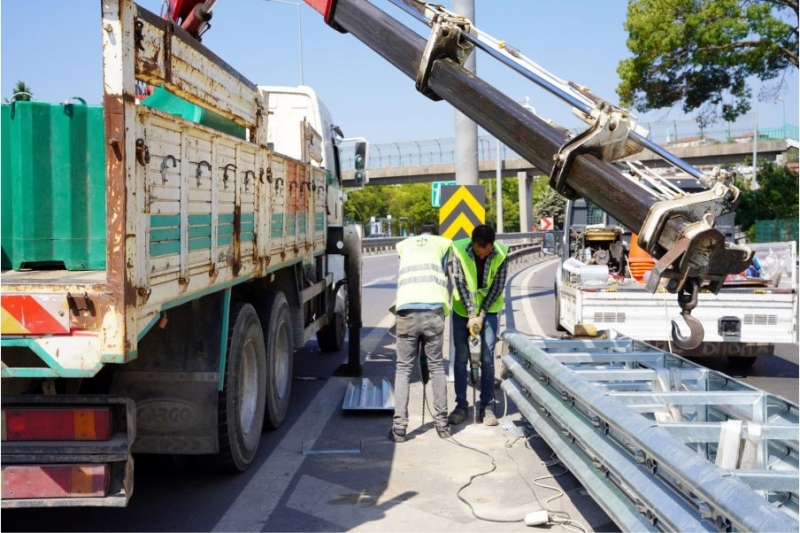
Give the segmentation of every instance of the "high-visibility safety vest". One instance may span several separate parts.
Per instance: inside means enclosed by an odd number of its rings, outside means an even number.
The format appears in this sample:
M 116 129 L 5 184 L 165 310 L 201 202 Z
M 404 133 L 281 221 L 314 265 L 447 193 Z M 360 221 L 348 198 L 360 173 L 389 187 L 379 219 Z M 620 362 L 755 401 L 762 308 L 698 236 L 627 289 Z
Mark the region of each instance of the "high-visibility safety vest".
M 468 290 L 475 304 L 476 312 L 479 312 L 499 269 L 508 254 L 508 247 L 498 242 L 494 243 L 494 254 L 489 262 L 485 267 L 488 271 L 485 288 L 478 288 L 478 275 L 476 261 L 470 256 L 468 251 L 471 246 L 471 238 L 465 238 L 453 242 L 454 257 L 459 261 L 464 273 Z M 460 296 L 458 289 L 454 287 L 453 296 L 453 311 L 460 316 L 467 317 L 468 311 Z M 503 290 L 487 312 L 496 314 L 502 310 L 504 303 Z
M 452 243 L 450 239 L 430 234 L 424 234 L 404 239 L 395 246 L 400 258 L 395 305 L 398 309 L 407 304 L 442 304 L 445 316 L 449 315 L 449 296 L 447 278 L 443 268 L 443 261 Z

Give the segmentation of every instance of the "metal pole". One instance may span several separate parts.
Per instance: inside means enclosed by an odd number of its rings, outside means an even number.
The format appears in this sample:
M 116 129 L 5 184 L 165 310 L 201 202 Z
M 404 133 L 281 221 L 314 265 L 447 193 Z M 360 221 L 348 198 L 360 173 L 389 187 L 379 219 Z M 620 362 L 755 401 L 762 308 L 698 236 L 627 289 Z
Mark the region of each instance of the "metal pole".
M 757 190 L 759 187 L 757 179 L 757 154 L 758 132 L 758 90 L 757 92 L 755 101 L 754 124 L 753 147 L 753 178 L 751 184 L 751 190 Z M 759 86 L 759 92 L 760 90 L 760 84 Z
M 297 3 L 298 25 L 298 30 L 299 52 L 300 74 L 300 85 L 304 85 L 304 66 L 303 53 L 302 32 L 301 11 L 302 3 Z
M 496 188 L 497 192 L 496 197 L 496 208 L 497 214 L 496 219 L 497 223 L 496 232 L 499 233 L 504 233 L 503 209 L 502 202 L 502 187 L 501 164 L 501 146 L 500 141 L 496 139 Z
M 454 125 L 456 152 L 455 167 L 455 174 L 456 182 L 460 185 L 479 185 L 477 124 L 456 108 L 454 112 Z M 475 23 L 475 0 L 453 0 L 452 8 L 454 12 L 462 15 Z M 468 72 L 476 73 L 476 65 L 475 52 L 465 62 L 463 66 Z
M 285 0 L 266 0 L 266 1 L 296 6 L 298 11 L 298 30 L 299 52 L 300 85 L 304 85 L 304 74 L 303 55 L 302 36 L 301 13 L 301 8 L 304 2 L 296 2 Z

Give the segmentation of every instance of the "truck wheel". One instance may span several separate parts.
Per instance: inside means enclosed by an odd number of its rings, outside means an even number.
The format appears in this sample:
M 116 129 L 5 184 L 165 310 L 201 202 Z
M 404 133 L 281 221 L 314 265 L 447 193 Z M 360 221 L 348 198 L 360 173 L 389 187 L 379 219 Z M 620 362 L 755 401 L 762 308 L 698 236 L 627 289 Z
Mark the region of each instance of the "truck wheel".
M 276 291 L 269 294 L 265 301 L 264 329 L 268 332 L 265 338 L 267 367 L 266 384 L 266 404 L 264 424 L 267 428 L 274 429 L 280 426 L 284 419 L 288 410 L 291 391 L 293 368 L 293 338 L 289 306 L 285 296 L 282 292 Z
M 567 330 L 561 325 L 560 320 L 560 299 L 557 287 L 558 286 L 554 286 L 554 310 L 555 316 L 554 320 L 556 332 L 557 331 L 563 332 Z
M 229 322 L 227 358 L 225 367 L 224 388 L 219 394 L 218 405 L 218 424 L 219 452 L 214 455 L 200 457 L 201 465 L 211 469 L 232 472 L 241 472 L 247 470 L 254 458 L 260 442 L 265 410 L 266 353 L 263 334 L 259 318 L 252 305 L 234 301 L 231 306 Z
M 339 311 L 334 311 L 333 316 L 333 322 L 327 325 L 317 332 L 317 339 L 319 347 L 322 352 L 338 352 L 343 347 L 347 323 L 347 295 L 345 287 L 341 287 L 338 291 L 344 295 L 344 304 Z

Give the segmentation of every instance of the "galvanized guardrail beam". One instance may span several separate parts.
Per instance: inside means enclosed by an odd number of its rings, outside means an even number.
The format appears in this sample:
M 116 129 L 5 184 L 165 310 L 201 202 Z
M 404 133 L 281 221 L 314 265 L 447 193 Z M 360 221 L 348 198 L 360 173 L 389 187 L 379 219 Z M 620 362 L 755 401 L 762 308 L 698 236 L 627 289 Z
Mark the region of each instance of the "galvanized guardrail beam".
M 630 339 L 596 341 L 535 339 L 510 330 L 502 334 L 511 351 L 503 360 L 507 373 L 502 388 L 599 504 L 623 530 L 733 531 L 798 531 L 798 406 L 684 359 Z M 717 464 L 739 464 L 739 468 L 723 468 Z M 624 391 L 614 390 L 623 384 Z

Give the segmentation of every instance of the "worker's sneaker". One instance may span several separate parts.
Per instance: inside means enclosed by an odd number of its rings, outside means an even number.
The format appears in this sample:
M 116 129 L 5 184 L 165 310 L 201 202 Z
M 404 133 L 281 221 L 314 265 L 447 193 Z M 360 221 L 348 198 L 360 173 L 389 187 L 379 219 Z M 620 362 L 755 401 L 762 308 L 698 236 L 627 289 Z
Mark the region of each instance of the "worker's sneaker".
M 388 432 L 388 439 L 396 443 L 401 443 L 406 441 L 406 429 L 404 428 L 391 426 Z
M 457 425 L 465 421 L 467 417 L 467 408 L 458 406 L 453 409 L 453 410 L 448 417 L 448 423 L 452 425 Z
M 450 438 L 451 435 L 450 430 L 450 426 L 448 425 L 441 426 L 437 425 L 436 428 L 437 433 L 440 438 L 445 439 Z
M 498 421 L 496 417 L 493 412 L 492 408 L 488 407 L 484 409 L 482 417 L 483 424 L 487 426 L 498 426 Z

